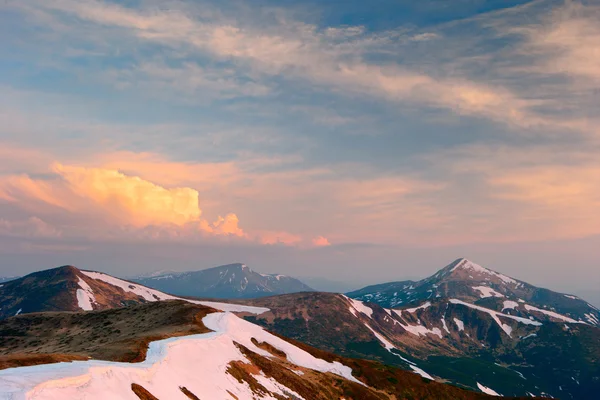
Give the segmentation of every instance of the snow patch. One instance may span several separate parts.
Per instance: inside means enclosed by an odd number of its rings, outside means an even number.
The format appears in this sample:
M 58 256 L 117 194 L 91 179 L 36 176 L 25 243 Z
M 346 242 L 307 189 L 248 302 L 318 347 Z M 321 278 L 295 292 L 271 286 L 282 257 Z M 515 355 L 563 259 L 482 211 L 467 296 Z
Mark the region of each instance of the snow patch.
M 426 309 L 432 305 L 429 301 L 419 306 L 414 308 L 404 309 L 401 311 L 407 311 L 405 312 L 413 313 L 418 310 L 422 309 Z
M 390 351 L 391 349 L 395 349 L 395 346 L 384 337 L 373 329 L 369 325 L 365 323 L 364 325 L 370 330 L 379 341 L 383 344 L 386 349 L 386 350 Z
M 420 375 L 424 378 L 431 380 L 434 380 L 434 378 L 423 370 L 413 365 L 409 365 L 411 369 L 413 369 L 414 372 Z
M 575 296 L 564 294 L 564 297 L 575 300 L 577 300 L 579 299 Z
M 600 322 L 596 316 L 594 314 L 590 313 L 585 313 L 584 315 L 589 322 L 594 325 L 599 325 L 600 323 Z
M 372 318 L 373 310 L 362 302 L 351 298 L 346 297 L 348 296 L 342 296 L 349 300 L 351 304 L 351 306 L 349 309 L 351 313 L 355 316 L 357 316 L 356 311 L 360 312 L 366 315 L 370 318 Z
M 521 338 L 523 340 L 534 337 L 537 337 L 537 334 L 533 333 L 531 334 L 530 334 Z
M 441 319 L 441 320 L 443 327 L 443 328 L 447 333 L 451 333 L 450 332 L 447 326 L 446 322 L 444 318 Z
M 93 310 L 93 305 L 96 301 L 93 290 L 91 288 L 81 277 L 78 277 L 78 284 L 80 288 L 76 292 L 76 296 L 78 301 L 78 305 L 82 310 L 89 311 Z
M 502 396 L 502 395 L 487 387 L 477 382 L 477 386 L 483 393 L 494 396 Z
M 507 309 L 514 309 L 518 308 L 519 304 L 517 302 L 509 300 L 507 300 L 503 302 L 503 307 L 502 312 Z
M 480 294 L 481 298 L 494 297 L 505 297 L 504 295 L 487 286 L 477 286 L 471 288 L 473 289 L 480 292 Z
M 464 331 L 464 322 L 456 318 L 453 319 L 455 323 L 456 324 L 459 331 Z
M 419 336 L 426 336 L 427 334 L 431 334 L 436 335 L 442 338 L 442 333 L 440 329 L 436 327 L 429 329 L 427 327 L 420 325 L 414 325 L 404 324 L 400 322 L 399 323 L 405 330 L 414 335 Z M 391 310 L 399 316 L 402 317 L 402 310 Z
M 555 312 L 541 309 L 527 304 L 524 305 L 524 306 L 526 310 L 531 311 L 535 311 L 549 316 L 553 318 L 561 320 L 565 322 L 574 323 L 582 323 L 586 324 L 583 322 L 577 321 L 573 319 Z

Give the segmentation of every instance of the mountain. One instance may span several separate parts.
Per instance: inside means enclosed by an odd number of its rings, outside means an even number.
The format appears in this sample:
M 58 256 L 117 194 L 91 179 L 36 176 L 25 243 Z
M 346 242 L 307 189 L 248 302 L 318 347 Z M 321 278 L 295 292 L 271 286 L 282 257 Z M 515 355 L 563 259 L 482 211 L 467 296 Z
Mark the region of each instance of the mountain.
M 315 291 L 313 289 L 296 279 L 288 276 L 275 274 L 271 275 L 262 274 L 254 271 L 244 264 L 236 263 L 197 271 L 161 274 L 153 276 L 133 278 L 134 281 L 146 286 L 179 296 L 184 296 L 208 298 L 251 298 L 298 292 Z
M 567 399 L 595 399 L 600 389 L 600 328 L 577 317 L 575 309 L 568 315 L 547 305 L 531 301 L 525 294 L 515 300 L 509 290 L 529 291 L 531 286 L 488 270 L 481 270 L 461 261 L 450 265 L 431 278 L 430 286 L 448 287 L 447 292 L 424 288 L 427 298 L 412 301 L 407 308 L 391 308 L 333 293 L 305 292 L 250 299 L 235 299 L 236 304 L 180 298 L 142 285 L 99 273 L 68 266 L 35 273 L 8 283 L 0 291 L 0 366 L 32 365 L 58 361 L 97 359 L 108 361 L 139 361 L 150 341 L 168 338 L 165 348 L 158 342 L 140 368 L 156 368 L 154 355 L 161 357 L 170 349 L 175 336 L 204 334 L 203 326 L 215 332 L 203 337 L 199 349 L 218 361 L 211 369 L 205 360 L 168 357 L 174 375 L 169 377 L 187 376 L 180 384 L 200 398 L 216 398 L 205 391 L 185 374 L 189 370 L 205 374 L 210 384 L 237 381 L 251 387 L 252 396 L 234 384 L 232 393 L 243 393 L 237 398 L 250 398 L 259 392 L 277 399 L 273 387 L 305 394 L 308 386 L 333 398 L 349 398 L 381 398 L 367 392 L 355 392 L 359 388 L 349 375 L 330 378 L 340 369 L 321 371 L 322 361 L 311 361 L 313 367 L 297 364 L 308 356 L 282 351 L 282 340 L 331 364 L 348 365 L 354 378 L 381 393 L 402 393 L 398 398 L 470 398 L 461 391 L 450 395 L 447 383 L 476 392 L 509 396 L 549 396 Z M 116 383 L 95 375 L 96 368 L 88 369 L 75 363 L 55 368 L 68 376 L 87 376 L 92 381 L 130 391 L 132 383 L 159 398 L 178 398 L 172 392 L 167 395 L 137 367 L 114 370 L 107 374 L 125 379 Z M 31 382 L 20 378 L 23 371 L 0 373 L 0 382 Z M 219 312 L 206 309 L 234 312 L 238 319 L 209 317 Z M 271 331 L 278 339 L 266 339 L 259 326 Z M 231 370 L 230 377 L 214 376 L 215 368 L 222 373 Z M 273 360 L 279 353 L 273 347 L 287 354 L 285 359 Z M 233 352 L 242 364 L 230 365 L 231 359 Z M 43 370 L 32 379 L 48 376 L 48 370 Z M 203 340 L 223 337 L 224 343 Z M 61 397 L 77 398 L 74 391 Z M 317 370 L 318 374 L 301 369 L 297 366 Z M 305 374 L 284 372 L 282 367 Z M 264 381 L 265 377 L 275 379 L 278 383 Z M 86 365 L 106 367 L 95 362 Z M 444 297 L 452 290 L 455 297 Z M 122 368 L 110 363 L 110 368 Z
M 600 326 L 600 311 L 594 306 L 576 296 L 554 292 L 550 290 L 537 287 L 483 267 L 461 257 L 432 276 L 420 281 L 401 281 L 370 286 L 346 294 L 350 297 L 363 301 L 376 303 L 384 307 L 392 308 L 414 304 L 418 304 L 422 301 L 443 298 L 454 298 L 471 303 L 480 305 L 499 311 L 505 311 L 510 314 L 542 320 L 549 320 L 569 322 L 583 322 L 595 326 Z
M 21 315 L 0 321 L 0 399 L 28 398 L 33 400 L 40 399 L 185 399 L 296 399 L 327 400 L 337 398 L 351 400 L 417 399 L 492 399 L 490 395 L 468 391 L 449 385 L 428 380 L 416 374 L 371 361 L 344 358 L 271 333 L 229 312 L 219 312 L 212 308 L 179 300 L 137 304 L 123 308 L 86 312 L 52 312 Z
M 98 272 L 80 270 L 70 265 L 33 273 L 21 278 L 4 283 L 0 288 L 0 319 L 24 313 L 62 311 L 100 310 L 162 300 L 171 300 L 179 298 L 139 284 L 120 279 Z M 195 304 L 213 305 L 218 303 L 190 300 L 185 300 Z
M 2 284 L 2 283 L 17 279 L 19 277 L 0 277 L 0 284 Z
M 267 313 L 245 318 L 274 332 L 347 357 L 367 358 L 408 369 L 423 371 L 437 379 L 475 390 L 481 385 L 504 395 L 525 396 L 531 394 L 569 399 L 595 399 L 600 389 L 600 330 L 596 323 L 595 309 L 580 299 L 538 288 L 479 266 L 466 260 L 458 260 L 429 278 L 419 282 L 406 282 L 378 285 L 348 294 L 371 302 L 361 301 L 340 295 L 321 293 L 305 293 L 257 299 L 244 303 L 270 309 Z M 408 303 L 405 308 L 387 308 L 399 301 Z

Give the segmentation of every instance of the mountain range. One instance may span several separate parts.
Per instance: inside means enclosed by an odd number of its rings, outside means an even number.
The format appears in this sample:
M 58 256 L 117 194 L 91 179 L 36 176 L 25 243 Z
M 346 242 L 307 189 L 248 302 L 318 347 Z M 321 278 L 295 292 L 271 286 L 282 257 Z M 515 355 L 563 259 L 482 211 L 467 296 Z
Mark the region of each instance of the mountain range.
M 146 276 L 131 278 L 134 282 L 168 293 L 180 296 L 187 296 L 209 298 L 250 298 L 298 292 L 315 291 L 297 279 L 285 275 L 275 274 L 262 274 L 254 271 L 244 264 L 236 263 L 197 271 L 183 272 L 169 272 L 157 273 Z
M 600 330 L 597 323 L 598 311 L 586 302 L 573 296 L 541 289 L 482 267 L 468 260 L 458 259 L 429 278 L 416 282 L 405 282 L 377 285 L 349 293 L 345 296 L 325 293 L 306 293 L 251 300 L 247 304 L 269 308 L 270 312 L 245 318 L 272 331 L 348 357 L 367 358 L 413 370 L 419 369 L 436 378 L 472 389 L 481 384 L 503 395 L 523 396 L 531 395 L 573 399 L 594 399 L 600 390 Z
M 305 399 L 326 400 L 334 398 L 369 400 L 408 398 L 415 399 L 488 399 L 484 388 L 477 393 L 440 382 L 373 361 L 350 359 L 314 348 L 304 343 L 272 334 L 240 317 L 267 313 L 270 309 L 249 305 L 180 299 L 146 287 L 101 273 L 66 266 L 28 275 L 12 283 L 0 297 L 3 310 L 21 307 L 17 314 L 0 321 L 0 399 L 77 399 L 237 399 Z
M 226 377 L 209 375 L 221 388 L 236 380 L 250 393 L 233 384 L 229 387 L 236 398 L 319 398 L 300 394 L 312 393 L 308 387 L 333 397 L 355 398 L 479 398 L 470 395 L 536 396 L 570 399 L 595 399 L 600 390 L 600 331 L 598 310 L 580 298 L 539 288 L 483 267 L 465 259 L 459 259 L 424 280 L 395 282 L 372 286 L 346 294 L 303 292 L 221 302 L 180 297 L 105 274 L 67 266 L 39 272 L 5 283 L 0 291 L 0 367 L 21 375 L 19 366 L 69 360 L 142 361 L 148 342 L 182 336 L 198 337 L 201 351 L 215 351 L 206 340 L 212 337 L 224 337 L 223 354 L 238 354 L 229 358 L 217 353 L 214 368 L 227 372 Z M 141 380 L 137 371 L 134 379 L 127 373 L 126 389 L 119 383 L 120 390 L 147 392 L 155 396 L 138 398 L 178 398 L 158 396 L 164 389 L 154 381 Z M 230 277 L 236 289 L 239 282 L 233 275 L 255 273 L 240 264 L 212 269 Z M 213 398 L 188 377 L 179 384 L 199 398 Z M 192 365 L 208 372 L 206 360 L 184 358 L 172 367 L 185 375 L 180 365 Z M 0 372 L 0 386 L 14 378 L 11 372 Z M 306 356 L 298 348 L 321 360 L 303 364 Z M 360 384 L 376 389 L 375 393 L 359 391 Z M 352 372 L 345 375 L 339 365 L 348 366 Z M 87 370 L 92 380 L 107 383 Z M 156 357 L 151 343 L 148 356 Z M 157 343 L 161 355 L 168 350 Z M 65 375 L 74 373 L 66 366 Z

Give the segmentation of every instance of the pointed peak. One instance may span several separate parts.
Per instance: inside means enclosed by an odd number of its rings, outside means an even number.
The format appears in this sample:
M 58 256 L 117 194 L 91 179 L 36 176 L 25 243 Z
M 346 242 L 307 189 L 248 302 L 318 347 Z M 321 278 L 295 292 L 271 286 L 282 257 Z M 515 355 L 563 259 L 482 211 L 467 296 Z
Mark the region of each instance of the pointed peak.
M 480 271 L 480 272 L 487 271 L 491 271 L 486 268 L 485 268 L 480 265 L 473 262 L 466 258 L 460 258 L 453 263 L 454 264 L 455 264 L 451 271 L 459 270 L 460 269 L 469 270 Z
M 449 265 L 443 270 L 445 276 L 450 277 L 450 276 L 461 279 L 483 280 L 498 279 L 505 283 L 517 284 L 518 282 L 512 278 L 509 277 L 475 263 L 466 258 L 459 258 Z

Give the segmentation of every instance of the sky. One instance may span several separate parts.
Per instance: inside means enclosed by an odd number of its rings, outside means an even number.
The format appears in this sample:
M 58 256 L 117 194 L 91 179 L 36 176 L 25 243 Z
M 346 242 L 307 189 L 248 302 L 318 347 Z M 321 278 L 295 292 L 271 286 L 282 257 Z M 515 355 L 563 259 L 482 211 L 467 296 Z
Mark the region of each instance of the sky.
M 582 295 L 600 304 L 600 23 L 600 1 L 434 0 L 312 1 L 4 0 L 0 5 L 0 275 L 18 275 L 66 264 L 126 276 L 157 270 L 190 270 L 243 261 L 257 271 L 328 279 L 355 285 L 428 276 L 460 256 L 539 286 Z

